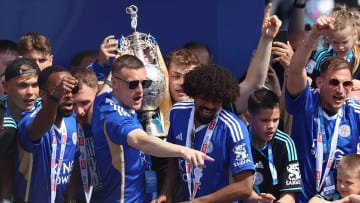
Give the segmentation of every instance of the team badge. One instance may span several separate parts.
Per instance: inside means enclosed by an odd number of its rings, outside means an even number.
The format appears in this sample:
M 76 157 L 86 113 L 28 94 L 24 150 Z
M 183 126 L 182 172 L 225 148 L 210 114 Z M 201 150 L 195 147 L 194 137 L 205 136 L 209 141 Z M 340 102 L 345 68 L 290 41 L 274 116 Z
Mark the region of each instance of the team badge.
M 210 140 L 209 143 L 206 153 L 208 154 L 212 152 L 214 147 L 212 146 L 214 146 Z
M 305 68 L 307 73 L 311 74 L 313 71 L 316 65 L 316 62 L 315 61 L 311 59 L 308 64 L 307 64 Z
M 258 185 L 262 184 L 262 183 L 264 179 L 263 175 L 261 174 L 263 173 L 261 173 L 257 171 L 256 171 L 254 175 L 254 185 Z
M 72 135 L 72 140 L 74 145 L 78 144 L 77 143 L 77 136 L 76 132 L 73 132 Z
M 349 125 L 345 124 L 344 124 L 340 126 L 339 129 L 339 134 L 340 136 L 346 138 L 344 137 L 349 137 L 351 133 L 351 129 Z

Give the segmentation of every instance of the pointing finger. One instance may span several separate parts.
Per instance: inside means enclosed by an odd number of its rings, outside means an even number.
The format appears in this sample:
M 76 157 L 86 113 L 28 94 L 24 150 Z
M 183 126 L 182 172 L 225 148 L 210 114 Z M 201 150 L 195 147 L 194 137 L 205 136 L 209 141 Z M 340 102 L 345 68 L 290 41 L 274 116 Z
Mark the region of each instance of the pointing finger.
M 264 16 L 264 20 L 270 16 L 270 11 L 272 4 L 270 3 L 266 6 Z

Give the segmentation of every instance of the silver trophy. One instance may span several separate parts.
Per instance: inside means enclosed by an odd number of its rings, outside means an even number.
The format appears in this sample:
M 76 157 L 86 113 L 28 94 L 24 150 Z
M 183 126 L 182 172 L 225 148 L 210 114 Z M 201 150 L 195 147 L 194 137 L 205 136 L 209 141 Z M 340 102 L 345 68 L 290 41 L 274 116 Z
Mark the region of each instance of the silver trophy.
M 125 53 L 130 51 L 130 53 L 136 56 L 143 62 L 145 66 L 148 79 L 152 80 L 152 85 L 148 88 L 144 89 L 143 101 L 142 102 L 141 113 L 142 117 L 140 120 L 146 132 L 150 135 L 160 137 L 165 137 L 164 133 L 162 128 L 161 121 L 158 115 L 157 110 L 161 103 L 164 97 L 166 84 L 165 81 L 165 76 L 163 72 L 159 67 L 156 50 L 156 42 L 154 37 L 149 34 L 142 33 L 136 31 L 137 25 L 137 15 L 138 7 L 132 5 L 126 8 L 126 12 L 131 15 L 131 26 L 133 30 L 134 28 L 134 33 L 125 37 L 123 35 L 119 41 L 119 46 L 120 52 Z

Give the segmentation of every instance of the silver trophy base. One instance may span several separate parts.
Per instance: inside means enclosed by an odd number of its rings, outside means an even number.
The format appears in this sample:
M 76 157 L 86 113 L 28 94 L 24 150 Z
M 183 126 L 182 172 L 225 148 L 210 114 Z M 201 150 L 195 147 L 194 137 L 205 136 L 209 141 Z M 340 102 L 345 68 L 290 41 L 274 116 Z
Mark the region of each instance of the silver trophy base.
M 157 137 L 161 138 L 165 138 L 166 136 L 162 128 L 160 119 L 158 118 L 157 117 L 157 112 L 155 111 L 144 111 L 143 113 L 142 111 L 142 116 L 146 119 L 140 123 L 142 124 L 142 125 L 144 129 L 147 133 L 148 135 Z

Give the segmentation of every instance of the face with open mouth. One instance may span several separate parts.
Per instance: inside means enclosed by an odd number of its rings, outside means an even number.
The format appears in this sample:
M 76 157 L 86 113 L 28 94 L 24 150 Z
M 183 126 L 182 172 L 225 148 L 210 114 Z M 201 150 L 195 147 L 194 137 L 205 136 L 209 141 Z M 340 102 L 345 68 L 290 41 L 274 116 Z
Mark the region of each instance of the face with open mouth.
M 222 105 L 222 102 L 215 102 L 209 101 L 204 98 L 200 97 L 196 97 L 194 100 L 195 104 L 195 116 L 194 114 L 195 120 L 195 125 L 196 123 L 201 124 L 207 124 L 211 122 L 215 115 Z
M 257 113 L 254 113 L 255 115 L 250 114 L 250 119 L 248 119 L 249 123 L 251 124 L 252 134 L 255 145 L 259 148 L 261 148 L 266 145 L 268 141 L 270 141 L 273 137 L 278 127 L 280 118 L 280 108 L 276 107 L 272 109 L 268 109 L 260 108 Z
M 318 86 L 320 89 L 320 96 L 322 107 L 328 112 L 333 113 L 337 113 L 344 103 L 345 100 L 351 91 L 352 85 L 348 85 L 348 83 L 351 83 L 351 72 L 347 69 L 343 69 L 335 70 L 329 69 L 324 76 L 318 77 L 317 82 Z
M 35 103 L 35 102 L 39 95 L 39 91 L 38 82 L 37 83 L 38 76 L 34 74 L 24 74 L 26 75 L 21 75 L 10 79 L 10 80 L 5 82 L 4 88 L 8 94 L 8 102 L 9 106 L 13 106 L 20 111 L 27 111 L 32 109 Z
M 139 110 L 141 107 L 143 95 L 143 90 L 144 90 L 142 85 L 139 81 L 138 86 L 133 89 L 129 89 L 129 82 L 126 81 L 132 81 L 136 80 L 143 81 L 147 79 L 146 74 L 146 69 L 144 68 L 133 69 L 125 67 L 123 67 L 118 71 L 113 73 L 112 81 L 113 85 L 113 89 L 112 93 L 120 103 L 123 106 L 127 109 L 131 111 L 134 110 Z

